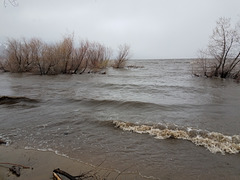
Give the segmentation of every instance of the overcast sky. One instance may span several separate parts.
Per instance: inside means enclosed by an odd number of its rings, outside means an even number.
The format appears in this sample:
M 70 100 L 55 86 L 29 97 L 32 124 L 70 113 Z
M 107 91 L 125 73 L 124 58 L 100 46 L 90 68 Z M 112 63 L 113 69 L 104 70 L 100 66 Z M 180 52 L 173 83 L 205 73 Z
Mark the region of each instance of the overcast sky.
M 3 0 L 0 0 L 2 3 L 0 6 L 0 42 L 4 41 L 8 38 L 37 37 L 48 42 L 59 41 L 64 35 L 74 33 L 76 40 L 82 39 L 99 42 L 116 50 L 119 44 L 126 44 L 130 45 L 131 49 L 132 58 L 189 58 L 196 57 L 198 50 L 206 47 L 209 38 L 215 25 L 216 20 L 220 17 L 226 17 L 231 18 L 234 25 L 240 18 L 240 0 L 18 0 L 18 7 L 14 7 L 10 5 L 4 8 Z

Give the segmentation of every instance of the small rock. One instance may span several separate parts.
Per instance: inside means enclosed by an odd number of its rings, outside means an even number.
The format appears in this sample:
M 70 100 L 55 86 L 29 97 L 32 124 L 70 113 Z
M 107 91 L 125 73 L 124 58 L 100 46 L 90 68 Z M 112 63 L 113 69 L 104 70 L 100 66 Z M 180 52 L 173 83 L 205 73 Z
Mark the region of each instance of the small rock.
M 6 142 L 0 139 L 0 146 L 2 144 L 6 144 Z

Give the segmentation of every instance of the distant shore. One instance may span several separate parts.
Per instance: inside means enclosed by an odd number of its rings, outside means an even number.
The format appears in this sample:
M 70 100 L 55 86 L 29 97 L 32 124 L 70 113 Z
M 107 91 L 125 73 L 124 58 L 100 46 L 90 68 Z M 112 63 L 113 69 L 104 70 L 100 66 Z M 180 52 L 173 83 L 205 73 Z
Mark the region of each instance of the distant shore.
M 33 150 L 17 149 L 10 146 L 0 145 L 0 180 L 24 180 L 28 179 L 41 180 L 53 179 L 53 170 L 58 168 L 74 176 L 79 176 L 79 175 L 87 173 L 88 178 L 84 178 L 87 179 L 144 179 L 137 174 L 128 174 L 123 172 L 119 172 L 113 169 L 109 169 L 101 168 L 101 165 L 97 167 L 65 157 L 56 154 L 52 152 L 48 152 Z M 18 177 L 8 170 L 14 164 L 21 166 L 20 172 L 20 176 Z M 28 168 L 21 168 L 26 167 Z

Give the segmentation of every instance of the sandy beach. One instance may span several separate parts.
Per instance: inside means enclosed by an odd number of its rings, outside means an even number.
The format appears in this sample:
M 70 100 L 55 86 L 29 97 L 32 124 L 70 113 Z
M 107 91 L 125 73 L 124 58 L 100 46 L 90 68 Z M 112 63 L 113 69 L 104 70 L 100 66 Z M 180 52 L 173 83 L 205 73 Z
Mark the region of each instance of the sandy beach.
M 70 174 L 74 176 L 78 176 L 87 172 L 89 172 L 84 179 L 144 179 L 137 174 L 129 174 L 126 172 L 119 172 L 113 169 L 101 168 L 101 164 L 98 168 L 91 165 L 81 162 L 65 157 L 58 155 L 53 152 L 19 149 L 14 148 L 10 146 L 0 145 L 0 180 L 26 180 L 30 179 L 41 180 L 53 179 L 53 170 L 59 168 Z M 12 168 L 12 164 L 16 164 L 21 166 L 21 173 L 19 177 L 18 177 L 8 170 L 11 166 Z M 25 167 L 30 167 L 28 168 L 22 168 Z

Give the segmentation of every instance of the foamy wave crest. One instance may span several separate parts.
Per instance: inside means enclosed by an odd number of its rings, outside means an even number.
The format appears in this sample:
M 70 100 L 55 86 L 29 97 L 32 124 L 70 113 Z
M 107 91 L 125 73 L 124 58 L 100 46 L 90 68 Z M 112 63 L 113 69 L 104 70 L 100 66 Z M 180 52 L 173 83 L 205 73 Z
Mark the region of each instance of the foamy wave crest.
M 141 134 L 149 134 L 153 136 L 158 139 L 165 139 L 170 138 L 187 140 L 190 141 L 199 146 L 203 146 L 209 150 L 210 152 L 215 153 L 219 152 L 223 154 L 227 153 L 231 154 L 235 154 L 240 152 L 240 135 L 238 135 L 228 136 L 220 133 L 214 132 L 210 132 L 208 131 L 191 128 L 180 127 L 176 125 L 168 125 L 160 124 L 156 125 L 138 124 L 120 121 L 113 121 L 113 123 L 116 127 L 121 129 L 125 131 L 130 131 Z

